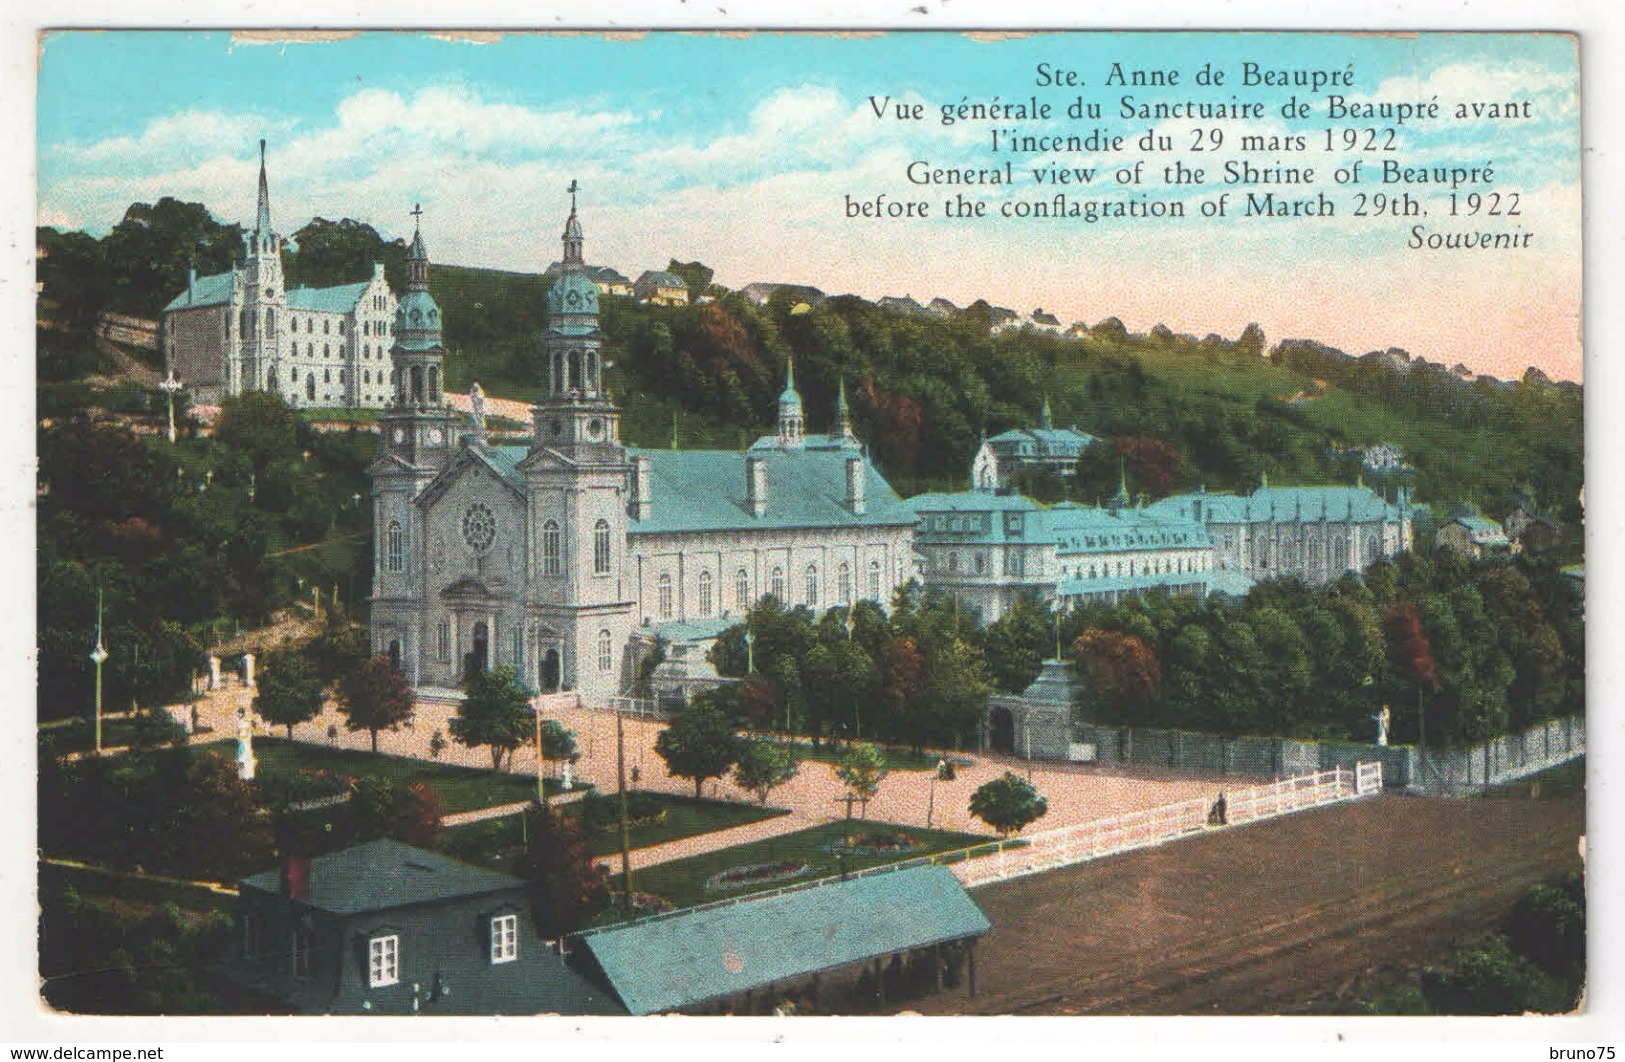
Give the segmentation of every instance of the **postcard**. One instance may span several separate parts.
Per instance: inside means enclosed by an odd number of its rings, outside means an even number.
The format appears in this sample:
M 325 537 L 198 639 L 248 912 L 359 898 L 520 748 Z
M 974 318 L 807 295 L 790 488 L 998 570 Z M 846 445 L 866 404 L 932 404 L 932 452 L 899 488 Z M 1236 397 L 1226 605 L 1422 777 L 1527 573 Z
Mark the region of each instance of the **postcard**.
M 1582 381 L 1581 40 L 1567 33 L 837 32 L 57 31 L 40 36 L 36 267 L 39 1010 L 52 1015 L 441 1016 L 1486 1015 L 1583 1011 L 1586 980 L 1585 460 Z

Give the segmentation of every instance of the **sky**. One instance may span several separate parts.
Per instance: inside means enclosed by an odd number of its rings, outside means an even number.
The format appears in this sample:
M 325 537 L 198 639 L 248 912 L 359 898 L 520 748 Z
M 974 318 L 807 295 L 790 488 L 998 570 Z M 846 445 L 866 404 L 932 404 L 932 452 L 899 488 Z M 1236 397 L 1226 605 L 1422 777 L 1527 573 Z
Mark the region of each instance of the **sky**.
M 808 283 L 830 292 L 990 302 L 1091 324 L 1114 315 L 1135 332 L 1163 323 L 1177 332 L 1234 337 L 1256 320 L 1269 338 L 1313 338 L 1356 354 L 1391 347 L 1508 379 L 1532 364 L 1556 379 L 1581 379 L 1581 277 L 1578 52 L 1563 35 L 1034 34 L 993 39 L 956 33 L 598 35 L 369 33 L 321 41 L 250 35 L 129 31 L 48 35 L 38 69 L 38 223 L 105 234 L 131 202 L 169 196 L 205 202 L 221 220 L 252 223 L 259 138 L 266 138 L 274 223 L 287 234 L 313 216 L 361 218 L 388 237 L 409 236 L 416 202 L 432 257 L 441 262 L 537 272 L 557 257 L 570 180 L 579 180 L 588 260 L 635 276 L 672 258 L 704 261 L 729 288 L 757 281 Z M 1385 157 L 1407 166 L 1493 166 L 1494 182 L 1458 190 L 1517 194 L 1518 218 L 1447 217 L 1448 188 L 1426 187 L 1428 217 L 1353 218 L 1347 187 L 1335 218 L 1236 218 L 1248 186 L 1216 183 L 1225 163 L 1333 169 L 1358 157 L 1366 168 L 1360 192 L 1395 192 L 1373 178 Z M 1393 126 L 1392 120 L 1331 121 L 1324 111 L 1328 91 L 1358 102 L 1437 101 L 1447 117 L 1398 126 L 1395 152 L 1241 151 L 1241 134 L 1306 133 L 1314 145 L 1327 128 Z M 1064 189 L 1076 200 L 1140 197 L 1184 202 L 1185 220 L 1001 219 L 1000 206 L 1054 195 L 1023 175 L 1048 162 L 1098 171 L 1093 184 Z M 940 120 L 941 105 L 991 100 L 1050 103 L 1057 115 L 1020 132 L 1128 135 L 1129 151 L 1002 155 L 990 147 L 990 130 L 1020 123 Z M 1226 123 L 1218 150 L 1191 152 L 1203 120 L 1119 118 L 1122 94 L 1147 102 L 1205 100 L 1267 103 L 1262 119 Z M 987 220 L 941 218 L 942 199 L 960 189 L 910 184 L 907 167 L 988 169 L 1011 159 L 1017 183 L 965 190 L 990 204 Z M 1415 224 L 1429 232 L 1530 232 L 1523 250 L 1431 250 L 1406 247 Z M 1247 62 L 1268 70 L 1347 71 L 1348 87 L 1251 89 L 1239 83 Z M 875 200 L 927 201 L 934 215 L 924 220 L 848 218 L 845 199 Z M 1111 175 L 1143 154 L 1131 147 L 1147 131 L 1172 137 L 1175 150 L 1148 159 L 1145 185 L 1119 186 Z M 1530 118 L 1464 122 L 1448 117 L 1456 102 L 1529 100 Z M 1181 70 L 1177 88 L 1106 86 L 1113 62 L 1125 68 Z M 1153 177 L 1171 160 L 1206 165 L 1212 184 L 1173 189 Z M 876 118 L 871 100 L 924 105 L 923 120 Z M 1038 86 L 1038 63 L 1078 72 L 1086 87 Z M 1101 120 L 1067 120 L 1065 107 L 1080 95 L 1105 107 Z M 1279 108 L 1293 93 L 1315 105 L 1308 119 L 1284 120 Z M 1228 216 L 1208 220 L 1198 207 L 1229 191 Z M 1193 84 L 1204 64 L 1228 74 L 1224 87 Z

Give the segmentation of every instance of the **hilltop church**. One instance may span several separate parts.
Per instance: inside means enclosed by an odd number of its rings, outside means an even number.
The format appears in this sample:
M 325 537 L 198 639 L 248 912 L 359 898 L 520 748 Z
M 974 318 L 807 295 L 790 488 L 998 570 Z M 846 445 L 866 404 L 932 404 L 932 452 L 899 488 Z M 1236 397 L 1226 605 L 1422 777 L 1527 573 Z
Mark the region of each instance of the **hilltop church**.
M 779 404 L 777 431 L 743 452 L 654 450 L 625 446 L 619 438 L 619 411 L 605 385 L 598 289 L 583 257 L 583 234 L 572 185 L 559 274 L 545 296 L 545 324 L 539 340 L 547 370 L 544 393 L 532 408 L 532 437 L 526 445 L 495 445 L 486 438 L 481 411 L 466 419 L 446 408 L 440 385 L 444 353 L 439 310 L 428 290 L 429 259 L 419 230 L 410 244 L 408 284 L 389 331 L 395 386 L 381 423 L 380 455 L 369 469 L 375 537 L 371 632 L 374 651 L 389 654 L 418 689 L 455 689 L 470 669 L 510 665 L 531 688 L 603 698 L 627 693 L 657 635 L 677 644 L 702 643 L 734 623 L 764 595 L 818 611 L 867 599 L 885 602 L 914 575 L 913 530 L 917 518 L 876 469 L 852 432 L 843 392 L 834 432 L 809 436 L 791 368 Z

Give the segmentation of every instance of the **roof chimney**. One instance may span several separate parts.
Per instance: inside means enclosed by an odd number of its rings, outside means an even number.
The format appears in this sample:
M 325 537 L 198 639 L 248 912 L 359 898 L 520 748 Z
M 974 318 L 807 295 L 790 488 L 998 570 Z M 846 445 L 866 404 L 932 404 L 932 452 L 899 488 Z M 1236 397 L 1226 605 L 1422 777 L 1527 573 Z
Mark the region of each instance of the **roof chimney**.
M 632 486 L 633 518 L 640 521 L 646 519 L 650 516 L 652 505 L 650 478 L 650 459 L 645 453 L 633 456 L 633 481 Z
M 847 457 L 845 462 L 846 474 L 846 505 L 855 514 L 862 515 L 865 510 L 864 492 L 865 478 L 862 458 L 857 456 Z
M 311 859 L 306 856 L 286 856 L 283 860 L 281 871 L 282 894 L 287 899 L 297 901 L 308 902 L 310 894 L 311 868 Z
M 760 455 L 746 455 L 747 475 L 747 502 L 753 516 L 760 517 L 765 511 L 767 500 L 767 462 L 765 457 Z

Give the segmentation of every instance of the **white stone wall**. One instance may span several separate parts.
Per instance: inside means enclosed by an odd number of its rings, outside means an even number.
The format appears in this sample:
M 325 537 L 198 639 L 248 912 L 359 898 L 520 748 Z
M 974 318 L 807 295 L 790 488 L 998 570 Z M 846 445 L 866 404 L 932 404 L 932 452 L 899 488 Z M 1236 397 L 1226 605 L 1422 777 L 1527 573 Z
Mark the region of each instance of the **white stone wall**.
M 774 568 L 783 573 L 785 586 L 784 604 L 791 608 L 807 605 L 807 568 L 817 568 L 817 612 L 871 598 L 871 564 L 879 563 L 882 605 L 888 606 L 896 589 L 911 578 L 911 528 L 840 528 L 648 534 L 630 534 L 629 583 L 636 603 L 634 613 L 639 626 L 740 616 L 736 587 L 739 570 L 747 571 L 751 605 L 772 591 Z M 702 612 L 701 573 L 711 575 L 712 596 L 710 613 Z M 850 600 L 841 601 L 839 569 L 844 562 L 851 576 Z M 662 611 L 662 576 L 670 580 L 670 615 Z

